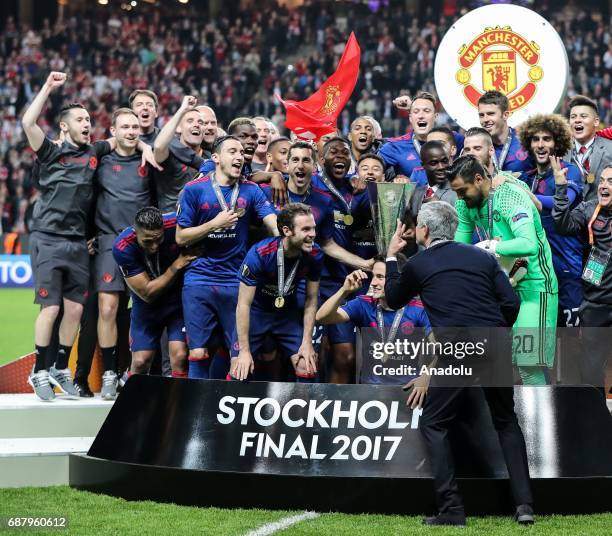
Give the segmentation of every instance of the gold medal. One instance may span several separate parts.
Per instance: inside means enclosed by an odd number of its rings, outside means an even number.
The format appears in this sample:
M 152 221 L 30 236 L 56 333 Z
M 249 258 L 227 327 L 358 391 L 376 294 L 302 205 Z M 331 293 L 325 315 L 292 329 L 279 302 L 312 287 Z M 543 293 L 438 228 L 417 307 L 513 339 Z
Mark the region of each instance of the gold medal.
M 589 173 L 586 178 L 586 182 L 590 184 L 594 183 L 595 179 L 595 177 L 593 173 Z
M 278 296 L 275 300 L 274 304 L 276 308 L 281 308 L 283 307 L 285 302 L 284 297 L 280 296 Z
M 350 214 L 348 214 L 344 216 L 344 223 L 349 226 L 353 224 L 354 220 L 353 216 Z
M 236 215 L 240 218 L 241 217 L 245 214 L 246 211 L 245 208 L 244 208 L 240 207 L 242 208 L 237 208 L 235 211 Z

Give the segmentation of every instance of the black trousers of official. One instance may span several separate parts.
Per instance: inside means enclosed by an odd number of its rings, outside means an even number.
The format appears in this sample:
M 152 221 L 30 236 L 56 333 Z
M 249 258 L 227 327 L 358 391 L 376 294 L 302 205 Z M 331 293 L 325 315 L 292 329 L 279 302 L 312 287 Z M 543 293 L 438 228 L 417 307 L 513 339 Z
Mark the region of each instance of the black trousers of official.
M 461 405 L 463 396 L 470 389 L 483 389 L 485 398 L 491 413 L 494 426 L 497 432 L 509 474 L 511 491 L 515 505 L 532 504 L 532 497 L 525 441 L 514 410 L 513 387 L 430 387 L 419 426 L 428 451 L 434 476 L 436 503 L 440 513 L 464 513 L 464 507 L 455 476 L 455 468 L 449 436 L 449 428 L 454 420 Z
M 612 338 L 602 329 L 596 328 L 612 327 L 612 306 L 607 304 L 597 304 L 584 301 L 581 306 L 579 314 L 582 333 L 583 351 L 581 352 L 580 369 L 582 383 L 588 384 L 597 388 L 605 398 L 605 377 L 607 362 L 612 350 L 610 342 Z

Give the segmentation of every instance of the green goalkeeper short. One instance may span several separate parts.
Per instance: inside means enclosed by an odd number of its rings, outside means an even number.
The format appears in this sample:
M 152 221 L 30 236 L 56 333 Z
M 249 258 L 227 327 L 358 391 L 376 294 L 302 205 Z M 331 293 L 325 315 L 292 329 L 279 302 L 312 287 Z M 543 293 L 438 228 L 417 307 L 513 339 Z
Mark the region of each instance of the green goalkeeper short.
M 554 365 L 556 344 L 556 331 L 558 308 L 558 295 L 549 293 L 529 290 L 517 290 L 521 303 L 519 314 L 513 328 L 513 363 L 519 366 L 545 366 L 550 368 Z

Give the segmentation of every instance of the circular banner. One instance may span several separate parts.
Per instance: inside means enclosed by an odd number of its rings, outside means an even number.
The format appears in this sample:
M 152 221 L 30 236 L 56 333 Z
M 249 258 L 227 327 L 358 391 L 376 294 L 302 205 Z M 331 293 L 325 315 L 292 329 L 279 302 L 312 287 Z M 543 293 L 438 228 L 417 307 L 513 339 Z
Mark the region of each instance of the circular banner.
M 497 90 L 507 95 L 510 105 L 509 125 L 516 126 L 535 113 L 551 113 L 557 108 L 565 94 L 569 68 L 567 54 L 562 40 L 551 24 L 538 14 L 526 8 L 508 4 L 481 7 L 468 13 L 458 20 L 446 33 L 439 46 L 435 62 L 435 79 L 436 89 L 441 102 L 449 116 L 463 128 L 478 126 L 477 101 L 486 90 Z

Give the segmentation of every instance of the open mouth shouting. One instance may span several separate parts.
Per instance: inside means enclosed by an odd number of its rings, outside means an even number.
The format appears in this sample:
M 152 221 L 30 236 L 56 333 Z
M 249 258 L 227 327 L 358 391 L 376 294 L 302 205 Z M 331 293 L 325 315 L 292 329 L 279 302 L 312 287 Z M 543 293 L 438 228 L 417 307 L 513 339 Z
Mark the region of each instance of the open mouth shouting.
M 545 147 L 541 147 L 543 148 L 537 148 L 534 150 L 534 154 L 537 162 L 541 164 L 546 163 L 549 161 L 549 157 L 551 154 L 549 149 Z
M 604 183 L 600 183 L 598 190 L 599 204 L 603 207 L 609 207 L 612 203 L 612 193 L 608 185 Z

